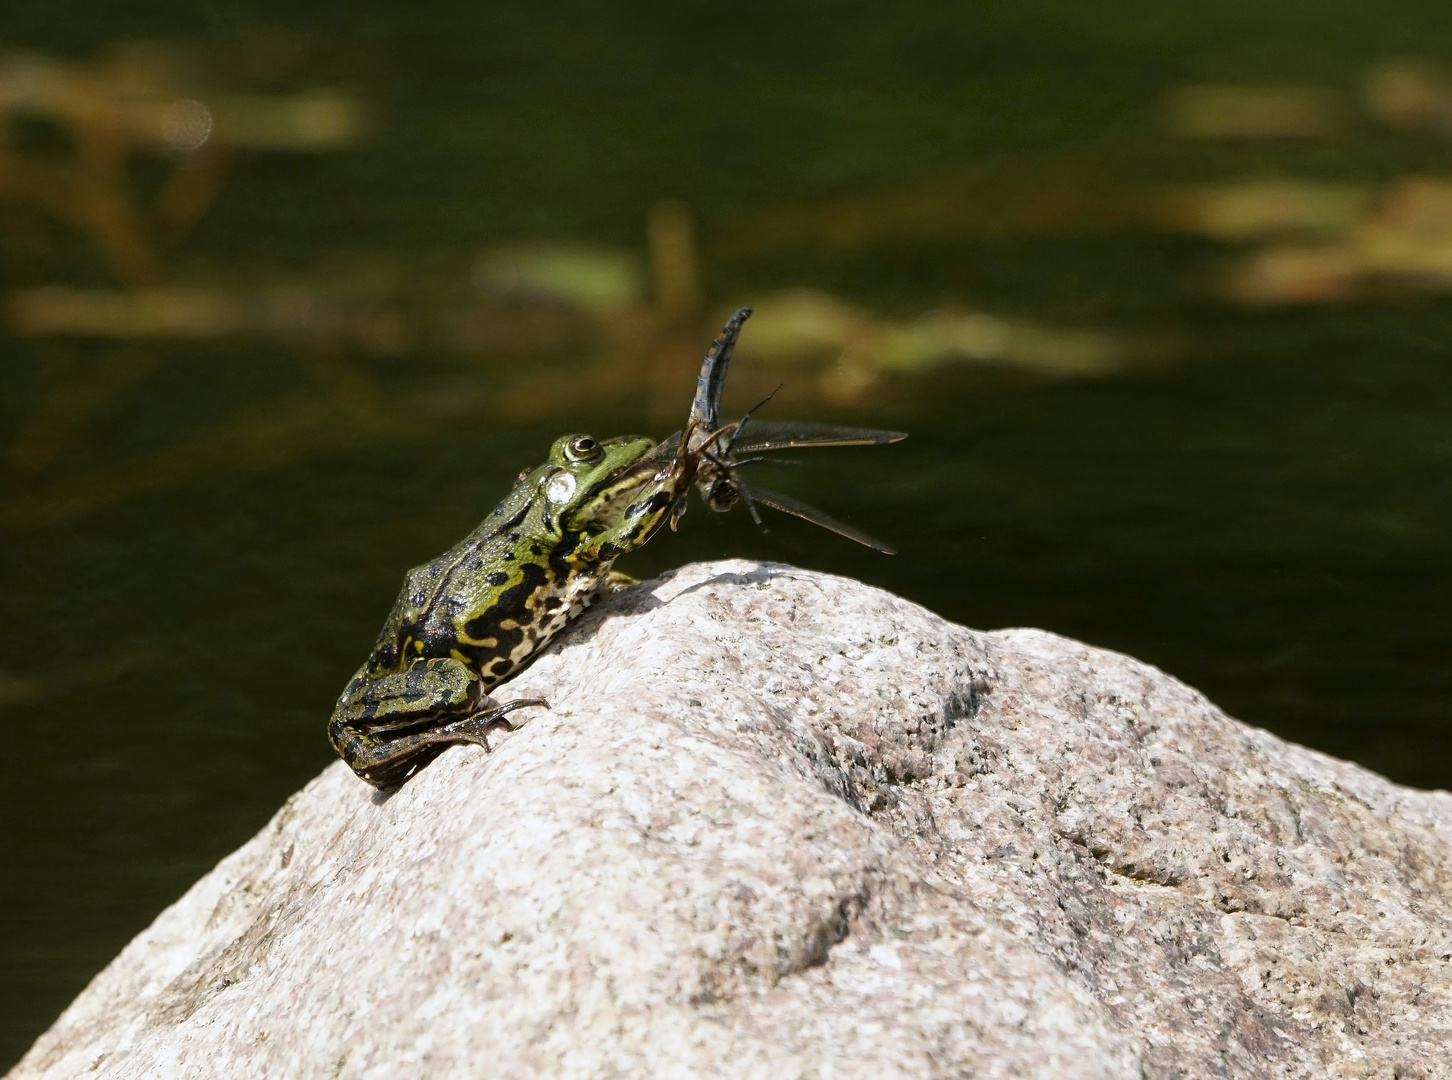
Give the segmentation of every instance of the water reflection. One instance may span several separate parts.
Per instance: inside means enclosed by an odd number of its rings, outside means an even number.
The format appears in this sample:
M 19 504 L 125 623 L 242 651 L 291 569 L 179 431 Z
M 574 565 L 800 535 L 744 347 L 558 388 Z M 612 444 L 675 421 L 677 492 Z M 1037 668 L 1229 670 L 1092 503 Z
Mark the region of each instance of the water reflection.
M 1167 130 L 1176 137 L 1195 139 L 1331 139 L 1346 133 L 1351 117 L 1346 101 L 1335 91 L 1326 87 L 1298 84 L 1207 84 L 1177 86 L 1167 92 L 1163 107 L 1163 121 Z
M 703 283 L 717 267 L 809 246 L 840 254 L 894 243 L 1144 231 L 1190 234 L 1238 251 L 1213 273 L 1186 271 L 1183 290 L 1249 308 L 1373 299 L 1446 289 L 1452 280 L 1452 180 L 1417 175 L 1387 181 L 1254 175 L 1214 181 L 1153 183 L 1124 178 L 1131 160 L 1022 161 L 948 172 L 893 191 L 765 208 L 730 221 L 700 242 L 690 207 L 660 200 L 647 216 L 641 249 L 523 240 L 488 248 L 455 270 L 420 275 L 380 254 L 354 263 L 393 266 L 383 277 L 321 267 L 272 282 L 199 282 L 164 267 L 163 244 L 194 228 L 215 200 L 239 150 L 332 152 L 354 144 L 366 131 L 362 100 L 339 90 L 247 93 L 207 84 L 195 55 L 180 46 L 153 43 L 112 48 L 91 62 L 65 62 L 31 53 L 0 60 L 0 104 L 12 121 L 40 118 L 59 127 L 70 151 L 23 138 L 2 143 L 6 199 L 75 226 L 104 253 L 119 288 L 50 282 L 11 289 L 4 303 L 9 330 L 37 341 L 113 342 L 93 361 L 50 381 L 9 450 L 10 480 L 0 522 L 11 528 L 39 527 L 224 466 L 264 467 L 371 439 L 416 436 L 439 418 L 520 422 L 606 400 L 643 402 L 662 416 L 722 304 L 706 305 Z M 927 377 L 945 364 L 991 365 L 1040 376 L 1101 377 L 1175 361 L 1187 355 L 1187 335 L 1162 321 L 1136 326 L 1073 325 L 952 299 L 914 313 L 883 312 L 804 282 L 751 292 L 760 312 L 740 353 L 741 381 L 751 391 L 789 380 L 792 400 L 830 408 L 875 399 L 890 382 Z M 167 343 L 257 339 L 287 348 L 311 387 L 122 466 L 58 474 L 51 466 L 109 400 L 159 376 Z M 1355 137 L 1351 106 L 1332 89 L 1300 84 L 1196 84 L 1168 88 L 1161 109 L 1168 135 L 1204 141 L 1344 140 Z M 1452 85 L 1430 65 L 1399 61 L 1376 68 L 1366 82 L 1366 117 L 1414 132 L 1443 134 Z M 450 355 L 474 362 L 447 385 L 394 386 L 368 359 L 421 355 Z M 138 153 L 163 156 L 168 168 L 148 207 L 135 199 L 129 160 Z
M 1223 294 L 1230 301 L 1256 306 L 1386 300 L 1415 293 L 1444 293 L 1452 290 L 1452 178 L 1409 177 L 1395 180 L 1362 201 L 1361 211 L 1327 232 L 1329 236 L 1315 243 L 1274 243 L 1246 257 L 1224 277 Z
M 202 57 L 173 43 L 143 42 L 114 46 L 91 62 L 69 62 L 34 52 L 13 52 L 0 58 L 0 109 L 10 137 L 0 141 L 0 199 L 63 221 L 88 236 L 104 254 L 116 278 L 133 286 L 155 282 L 165 276 L 161 248 L 184 237 L 210 209 L 240 150 L 326 151 L 352 144 L 366 127 L 359 101 L 342 91 L 316 91 L 291 95 L 246 93 L 208 86 Z M 161 157 L 170 163 L 167 175 L 146 206 L 136 198 L 130 173 L 133 155 Z
M 1374 116 L 1386 124 L 1413 132 L 1430 134 L 1446 138 L 1452 135 L 1452 77 L 1440 65 L 1418 60 L 1403 60 L 1386 63 L 1375 68 L 1367 80 L 1365 94 L 1368 108 Z

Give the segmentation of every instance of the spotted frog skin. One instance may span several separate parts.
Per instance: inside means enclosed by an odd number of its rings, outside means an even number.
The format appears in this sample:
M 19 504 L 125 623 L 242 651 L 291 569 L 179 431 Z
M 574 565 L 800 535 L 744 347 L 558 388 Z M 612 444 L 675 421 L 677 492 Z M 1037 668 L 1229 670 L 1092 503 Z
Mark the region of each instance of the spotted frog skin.
M 614 559 L 646 543 L 682 499 L 691 482 L 672 448 L 635 435 L 599 441 L 582 434 L 556 440 L 545 464 L 521 476 L 513 490 L 466 539 L 434 560 L 411 570 L 371 654 L 346 687 L 332 714 L 328 734 L 337 752 L 360 777 L 381 790 L 396 787 L 452 743 L 488 745 L 486 734 L 494 726 L 511 726 L 505 714 L 524 705 L 546 705 L 536 698 L 495 705 L 487 693 L 519 668 L 586 605 L 629 579 L 612 571 Z

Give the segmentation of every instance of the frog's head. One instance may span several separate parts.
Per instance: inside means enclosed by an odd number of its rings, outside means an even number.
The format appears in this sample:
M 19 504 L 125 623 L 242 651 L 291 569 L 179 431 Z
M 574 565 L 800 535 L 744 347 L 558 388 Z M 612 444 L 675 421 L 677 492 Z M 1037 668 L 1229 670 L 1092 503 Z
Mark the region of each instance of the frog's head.
M 599 441 L 589 435 L 575 434 L 559 438 L 551 448 L 539 489 L 562 528 L 571 531 L 607 528 L 620 520 L 622 516 L 652 484 L 659 484 L 662 464 L 655 452 L 658 446 L 653 440 L 640 436 L 624 436 Z

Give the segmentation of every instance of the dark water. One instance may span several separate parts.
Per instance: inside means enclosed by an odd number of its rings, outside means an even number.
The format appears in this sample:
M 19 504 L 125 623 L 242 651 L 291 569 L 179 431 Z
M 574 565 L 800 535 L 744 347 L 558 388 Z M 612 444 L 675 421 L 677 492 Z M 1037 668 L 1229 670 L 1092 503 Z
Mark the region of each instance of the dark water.
M 751 302 L 755 291 L 805 283 L 892 311 L 965 297 L 989 310 L 1121 326 L 1168 325 L 1188 344 L 1184 362 L 1091 382 L 950 371 L 897 382 L 874 404 L 815 414 L 909 429 L 913 438 L 887 450 L 826 452 L 771 479 L 898 546 L 889 559 L 787 520 L 760 536 L 743 516 L 690 515 L 680 536 L 663 535 L 625 567 L 642 577 L 696 558 L 757 556 L 857 576 L 974 626 L 1036 625 L 1135 654 L 1193 683 L 1238 717 L 1418 786 L 1452 786 L 1448 531 L 1452 516 L 1452 302 L 1423 298 L 1247 315 L 1208 303 L 1192 286 L 1212 252 L 1198 242 L 1125 234 L 887 245 L 833 256 L 800 252 L 707 263 L 710 303 Z M 1446 148 L 1369 131 L 1329 146 L 1167 152 L 1154 140 L 1157 93 L 1173 81 L 1308 79 L 1351 88 L 1371 61 L 1452 41 L 1443 5 L 1221 4 L 1186 13 L 1147 4 L 1029 4 L 970 14 L 935 5 L 621 5 L 504 13 L 477 5 L 201 6 L 146 2 L 101 16 L 93 5 L 15 4 L 0 19 L 8 41 L 82 56 L 116 38 L 165 34 L 224 42 L 260 24 L 299 33 L 328 79 L 350 78 L 385 107 L 373 141 L 349 153 L 247 160 L 176 262 L 186 271 L 302 265 L 384 251 L 407 267 L 459 262 L 490 240 L 557 238 L 637 244 L 646 209 L 662 195 L 685 198 L 705 227 L 782 199 L 863 192 L 983 157 L 1114 147 L 1154 175 L 1278 170 L 1363 179 L 1443 168 Z M 405 569 L 453 544 L 562 430 L 668 432 L 645 408 L 565 408 L 534 425 L 442 423 L 429 433 L 325 450 L 268 469 L 218 467 L 185 481 L 0 539 L 0 713 L 8 751 L 0 759 L 0 1063 L 14 1059 L 118 948 L 331 759 L 322 726 L 340 687 L 370 646 Z M 99 413 L 77 453 L 86 462 L 124 461 L 268 396 L 298 375 L 283 349 L 233 345 L 170 349 L 165 367 Z M 37 405 L 46 348 L 10 337 L 0 347 L 0 422 L 13 434 Z M 16 248 L 2 269 L 8 284 L 104 280 L 104 270 L 62 238 L 45 261 Z M 428 357 L 392 363 L 392 378 L 453 368 Z

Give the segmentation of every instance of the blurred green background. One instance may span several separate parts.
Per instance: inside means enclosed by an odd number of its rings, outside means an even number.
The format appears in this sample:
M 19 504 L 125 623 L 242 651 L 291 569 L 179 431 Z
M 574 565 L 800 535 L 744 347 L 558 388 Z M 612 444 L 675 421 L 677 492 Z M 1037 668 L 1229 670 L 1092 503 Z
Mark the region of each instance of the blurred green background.
M 1440 3 L 1244 3 L 791 4 L 133 3 L 125 6 L 15 0 L 0 15 L 0 218 L 0 438 L 0 716 L 7 750 L 0 760 L 0 1065 L 11 1062 L 122 945 L 331 759 L 323 728 L 336 694 L 370 647 L 405 570 L 455 543 L 562 431 L 670 433 L 683 419 L 700 353 L 732 306 L 754 302 L 727 398 L 734 408 L 785 382 L 771 415 L 903 427 L 913 438 L 885 450 L 822 452 L 770 479 L 897 546 L 889 559 L 798 523 L 693 514 L 625 566 L 643 577 L 697 558 L 758 556 L 860 577 L 978 628 L 1033 624 L 1136 655 L 1196 685 L 1235 716 L 1417 786 L 1452 787 L 1448 605 L 1452 478 L 1452 114 L 1452 11 Z

